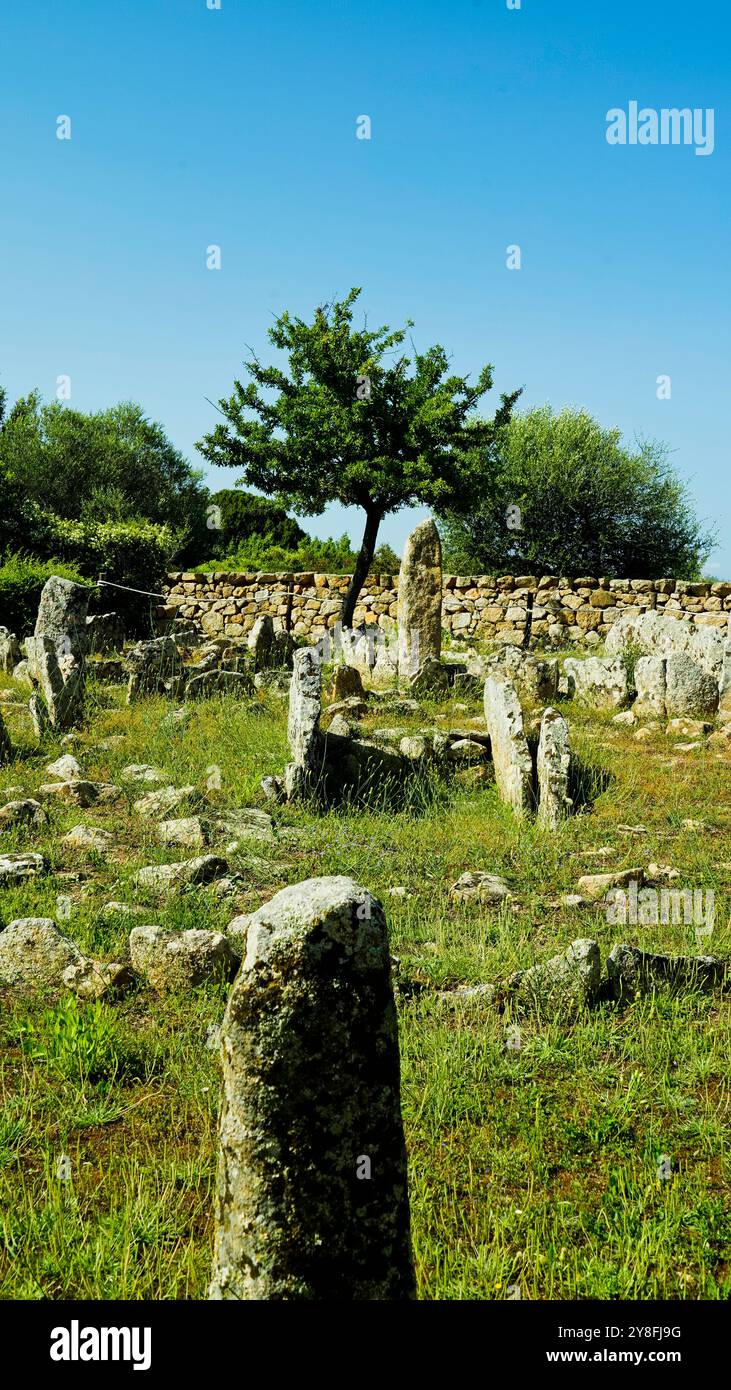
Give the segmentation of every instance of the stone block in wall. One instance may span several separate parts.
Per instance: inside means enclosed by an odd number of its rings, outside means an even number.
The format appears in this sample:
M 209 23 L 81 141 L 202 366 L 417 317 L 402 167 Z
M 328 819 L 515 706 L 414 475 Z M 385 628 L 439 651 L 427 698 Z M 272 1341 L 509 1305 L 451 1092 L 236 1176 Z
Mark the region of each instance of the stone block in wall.
M 695 625 L 700 626 L 709 627 L 728 628 L 728 615 L 723 613 L 697 613 L 694 619 Z
M 599 588 L 591 592 L 589 600 L 591 606 L 597 608 L 608 608 L 613 606 L 615 601 L 614 596 L 610 591 L 604 588 Z

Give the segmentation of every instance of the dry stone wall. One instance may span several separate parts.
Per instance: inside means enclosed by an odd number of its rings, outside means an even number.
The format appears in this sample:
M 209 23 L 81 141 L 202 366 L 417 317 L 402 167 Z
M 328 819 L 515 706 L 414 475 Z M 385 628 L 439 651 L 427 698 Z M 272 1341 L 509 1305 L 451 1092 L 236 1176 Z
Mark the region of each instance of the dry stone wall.
M 605 639 L 615 619 L 628 610 L 657 610 L 700 625 L 728 629 L 731 624 L 731 583 L 689 582 L 670 579 L 650 580 L 517 576 L 443 576 L 442 625 L 455 641 L 483 640 L 522 644 L 528 621 L 531 626 L 531 641 L 541 646 L 563 646 L 575 640 L 596 646 Z M 232 637 L 247 635 L 257 617 L 270 614 L 276 628 L 286 628 L 296 637 L 317 638 L 336 625 L 349 577 L 314 573 L 171 573 L 159 619 L 179 618 L 198 620 L 209 635 Z M 374 624 L 387 631 L 396 626 L 399 576 L 370 576 L 362 592 L 355 613 L 355 626 Z

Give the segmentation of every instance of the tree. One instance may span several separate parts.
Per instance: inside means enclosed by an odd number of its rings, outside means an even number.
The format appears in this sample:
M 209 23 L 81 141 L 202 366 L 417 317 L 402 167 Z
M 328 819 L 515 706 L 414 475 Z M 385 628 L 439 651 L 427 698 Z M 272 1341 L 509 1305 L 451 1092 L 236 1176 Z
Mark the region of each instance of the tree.
M 219 538 L 214 553 L 229 554 L 254 538 L 260 538 L 284 549 L 296 549 L 300 542 L 306 539 L 306 533 L 292 517 L 288 516 L 286 510 L 271 499 L 240 489 L 222 489 L 211 496 L 210 503 L 218 509 L 220 526 L 216 528 Z
M 169 526 L 176 538 L 178 550 L 202 549 L 206 532 L 207 491 L 201 486 L 201 474 L 195 471 L 167 437 L 161 425 L 148 421 L 139 405 L 129 402 L 88 414 L 54 402 L 45 405 L 36 391 L 17 401 L 5 417 L 0 435 L 0 472 L 12 478 L 17 491 L 27 505 L 35 504 L 63 518 L 88 521 L 148 521 Z
M 484 366 L 473 386 L 466 377 L 448 374 L 449 360 L 439 344 L 410 358 L 398 352 L 411 322 L 402 329 L 353 329 L 353 307 L 361 290 L 353 289 L 343 301 L 317 308 L 312 324 L 284 312 L 267 333 L 272 345 L 288 356 L 288 368 L 262 365 L 256 357 L 245 363 L 249 381 L 235 381 L 232 397 L 218 402 L 226 423 L 220 423 L 197 445 L 209 462 L 242 468 L 243 480 L 303 515 L 320 515 L 331 501 L 360 507 L 366 515 L 362 543 L 342 608 L 342 625 L 351 627 L 357 599 L 373 559 L 381 520 L 387 514 L 409 505 L 445 506 L 461 492 L 469 489 L 481 453 L 489 448 L 496 428 L 507 420 L 518 393 L 504 397 L 494 421 L 475 421 L 472 414 L 479 400 L 492 387 L 492 366 Z
M 561 574 L 636 578 L 697 577 L 715 538 L 696 518 L 687 490 L 667 461 L 667 446 L 641 440 L 633 451 L 622 446 L 619 429 L 605 429 L 584 410 L 567 408 L 556 414 L 547 406 L 512 417 L 496 437 L 494 450 L 470 507 L 451 504 L 441 515 L 445 554 L 448 563 L 460 572 Z

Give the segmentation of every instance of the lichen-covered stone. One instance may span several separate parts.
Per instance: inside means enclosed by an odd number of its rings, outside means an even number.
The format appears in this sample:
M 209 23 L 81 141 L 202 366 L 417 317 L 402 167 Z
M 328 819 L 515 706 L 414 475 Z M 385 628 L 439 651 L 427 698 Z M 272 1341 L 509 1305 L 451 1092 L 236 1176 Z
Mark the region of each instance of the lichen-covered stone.
M 285 889 L 249 918 L 244 959 L 231 992 L 221 1034 L 223 1078 L 214 1262 L 210 1298 L 333 1301 L 411 1298 L 414 1294 L 404 1140 L 401 1116 L 398 1042 L 385 917 L 382 906 L 349 877 L 312 879 Z
M 399 576 L 397 621 L 398 625 L 398 669 L 401 680 L 408 680 L 416 676 L 429 659 L 439 660 L 441 648 L 442 612 L 442 562 L 440 537 L 434 521 L 430 517 L 416 526 L 406 540 Z
M 485 718 L 490 739 L 496 784 L 501 799 L 512 807 L 518 817 L 522 818 L 528 814 L 533 805 L 533 764 L 523 725 L 523 716 L 517 693 L 511 682 L 488 677 L 485 683 L 484 700 Z
M 527 1011 L 547 1015 L 557 1021 L 570 1020 L 594 1002 L 599 990 L 601 978 L 601 961 L 598 943 L 588 939 L 577 939 L 565 952 L 515 975 L 509 980 L 509 989 L 517 1005 Z
M 653 992 L 660 985 L 664 984 L 677 989 L 709 991 L 723 982 L 726 967 L 720 959 L 710 956 L 674 956 L 645 952 L 624 942 L 613 947 L 607 961 L 607 970 L 610 995 L 621 1004 L 626 1004 L 638 997 Z
M 629 685 L 626 667 L 620 658 L 601 657 L 590 657 L 582 660 L 569 657 L 564 664 L 564 670 L 569 679 L 571 694 L 578 700 L 596 709 L 618 709 L 628 702 L 629 694 Z
M 131 961 L 135 970 L 160 994 L 172 989 L 198 986 L 212 980 L 224 980 L 231 977 L 236 965 L 236 957 L 229 942 L 223 933 L 202 929 L 178 931 L 152 925 L 132 928 L 129 939 Z
M 541 723 L 536 762 L 538 793 L 537 820 L 548 829 L 556 829 L 560 823 L 570 815 L 573 809 L 573 801 L 569 794 L 571 763 L 571 753 L 568 723 L 555 709 L 549 707 L 544 712 Z
M 52 919 L 42 918 L 25 918 L 12 921 L 0 932 L 0 985 L 23 994 L 60 986 L 63 982 L 63 974 L 67 967 L 80 965 L 84 958 L 78 947 L 61 933 Z

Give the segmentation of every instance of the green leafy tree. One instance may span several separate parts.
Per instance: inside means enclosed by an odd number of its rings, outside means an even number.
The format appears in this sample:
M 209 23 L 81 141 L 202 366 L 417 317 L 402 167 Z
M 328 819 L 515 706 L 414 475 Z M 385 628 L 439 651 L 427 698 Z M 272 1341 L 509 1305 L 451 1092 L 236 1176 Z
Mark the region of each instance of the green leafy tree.
M 513 416 L 500 431 L 469 507 L 461 501 L 444 509 L 441 516 L 446 561 L 459 572 L 563 574 L 642 578 L 673 577 L 696 578 L 715 538 L 698 520 L 686 487 L 668 463 L 665 445 L 641 441 L 633 451 L 622 446 L 619 430 L 605 429 L 584 410 L 566 408 L 556 415 L 548 406 Z
M 201 474 L 195 471 L 167 437 L 161 425 L 148 421 L 139 405 L 130 402 L 87 414 L 55 402 L 44 404 L 36 391 L 17 401 L 5 417 L 0 435 L 0 474 L 11 479 L 17 496 L 26 507 L 36 505 L 63 518 L 92 522 L 146 521 L 168 526 L 175 537 L 179 551 L 203 553 L 206 534 L 207 491 L 201 486 Z
M 300 543 L 306 539 L 306 533 L 286 511 L 270 498 L 262 496 L 240 489 L 223 489 L 211 495 L 209 510 L 213 507 L 217 508 L 216 519 L 219 523 L 214 529 L 217 539 L 212 548 L 214 553 L 225 554 L 234 553 L 256 538 L 285 549 L 296 549 Z
M 344 300 L 317 309 L 311 324 L 284 311 L 269 331 L 269 339 L 288 359 L 287 366 L 263 366 L 255 357 L 245 364 L 249 381 L 235 381 L 232 397 L 218 402 L 226 423 L 219 423 L 197 446 L 209 461 L 242 469 L 243 480 L 302 515 L 320 515 L 331 502 L 360 507 L 365 515 L 362 543 L 342 608 L 342 624 L 351 626 L 358 596 L 372 562 L 382 517 L 412 504 L 442 507 L 470 487 L 478 465 L 492 441 L 496 427 L 507 420 L 518 393 L 505 397 L 493 422 L 475 420 L 473 414 L 479 400 L 492 387 L 492 368 L 485 365 L 472 386 L 466 377 L 450 374 L 447 353 L 438 344 L 411 358 L 399 351 L 411 324 L 400 330 L 353 328 L 353 309 L 360 291 L 354 288 Z

